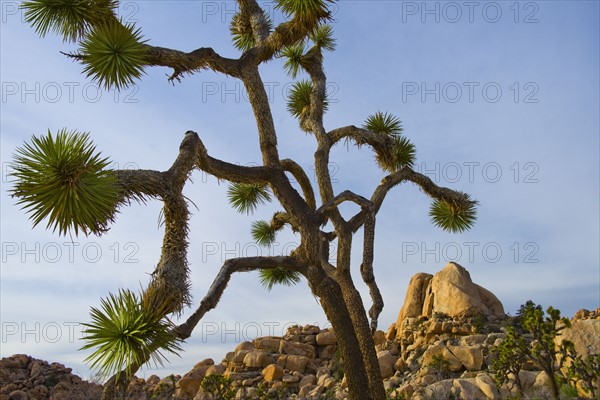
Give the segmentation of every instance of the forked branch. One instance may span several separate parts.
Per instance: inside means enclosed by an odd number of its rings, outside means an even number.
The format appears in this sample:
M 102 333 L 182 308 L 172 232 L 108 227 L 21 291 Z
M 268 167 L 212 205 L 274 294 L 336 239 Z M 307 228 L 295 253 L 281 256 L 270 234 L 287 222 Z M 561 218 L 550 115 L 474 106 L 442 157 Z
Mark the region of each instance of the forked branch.
M 296 258 L 288 256 L 278 256 L 276 257 L 253 257 L 235 258 L 226 260 L 200 304 L 197 310 L 182 324 L 176 328 L 176 335 L 182 339 L 185 339 L 189 337 L 195 327 L 206 313 L 216 307 L 233 274 L 240 272 L 247 272 L 266 269 L 271 269 L 285 267 L 304 274 L 306 273 L 304 265 L 299 262 Z

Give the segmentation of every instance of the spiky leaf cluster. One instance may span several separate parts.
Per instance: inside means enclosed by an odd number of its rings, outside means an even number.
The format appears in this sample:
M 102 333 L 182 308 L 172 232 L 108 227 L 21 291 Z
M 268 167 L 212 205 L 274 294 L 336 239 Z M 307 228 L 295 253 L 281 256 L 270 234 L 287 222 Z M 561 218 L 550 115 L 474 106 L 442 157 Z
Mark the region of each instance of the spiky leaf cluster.
M 400 119 L 391 113 L 378 111 L 374 114 L 369 116 L 366 120 L 363 128 L 372 132 L 389 137 L 387 146 L 375 149 L 376 153 L 376 160 L 379 166 L 384 170 L 390 172 L 396 171 L 406 166 L 413 166 L 416 156 L 416 149 L 409 139 L 401 135 L 403 131 Z
M 82 40 L 80 51 L 83 55 L 84 72 L 100 85 L 108 89 L 113 87 L 119 90 L 131 86 L 135 80 L 140 78 L 144 72 L 146 52 L 140 29 L 135 29 L 134 25 L 130 24 L 124 25 L 115 19 L 98 26 Z
M 385 134 L 391 136 L 395 136 L 401 134 L 403 130 L 400 119 L 392 114 L 385 112 L 378 111 L 374 114 L 369 116 L 366 120 L 364 126 L 365 129 L 375 133 Z
M 251 22 L 248 17 L 238 12 L 232 19 L 230 25 L 230 31 L 234 45 L 238 49 L 242 51 L 248 50 L 256 46 L 256 42 Z M 263 14 L 263 17 L 267 24 L 269 32 L 273 29 L 273 24 L 270 18 Z
M 39 137 L 33 136 L 31 142 L 17 149 L 12 163 L 13 175 L 16 179 L 14 186 L 11 190 L 13 196 L 20 198 L 18 202 L 29 213 L 34 226 L 47 219 L 47 227 L 64 235 L 72 229 L 76 235 L 81 231 L 88 233 L 100 234 L 107 230 L 108 223 L 112 221 L 115 212 L 118 196 L 115 178 L 113 172 L 106 169 L 110 162 L 107 158 L 102 158 L 89 138 L 88 134 L 62 129 L 55 136 L 50 132 L 45 136 Z
M 111 0 L 35 0 L 24 2 L 21 7 L 23 8 L 25 20 L 35 29 L 36 33 L 43 37 L 50 31 L 62 36 L 63 40 L 74 42 L 80 39 L 95 25 L 101 21 L 107 19 L 113 14 L 113 10 L 118 6 L 118 2 Z
M 295 118 L 302 118 L 310 109 L 311 103 L 312 83 L 308 80 L 302 80 L 294 83 L 289 91 L 287 109 Z M 328 108 L 328 102 L 326 98 L 323 107 L 324 113 Z
M 295 79 L 302 66 L 305 47 L 303 43 L 300 43 L 293 46 L 287 47 L 283 49 L 281 54 L 286 60 L 283 65 L 284 69 L 288 75 Z
M 301 26 L 305 27 L 316 26 L 319 21 L 329 19 L 331 14 L 328 8 L 328 3 L 333 3 L 333 0 L 276 0 L 276 4 L 275 8 L 280 10 L 285 14 L 294 18 Z
M 251 234 L 253 238 L 259 245 L 264 246 L 268 246 L 272 244 L 275 240 L 278 229 L 270 223 L 266 221 L 256 221 L 252 223 Z
M 476 218 L 476 202 L 468 202 L 467 205 L 461 205 L 448 201 L 434 200 L 431 206 L 429 214 L 433 224 L 448 232 L 459 233 L 469 229 L 474 225 Z
M 321 24 L 314 29 L 307 39 L 285 48 L 281 52 L 281 57 L 285 58 L 284 69 L 292 78 L 296 78 L 301 69 L 306 70 L 315 57 L 321 60 L 321 50 L 333 51 L 335 48 L 335 40 L 332 35 L 333 33 L 331 26 L 325 24 Z M 310 47 L 310 40 L 315 45 L 307 51 L 307 47 Z
M 261 205 L 271 201 L 271 197 L 267 186 L 260 184 L 233 183 L 229 186 L 227 194 L 230 204 L 239 212 L 249 214 L 253 213 L 259 205 Z
M 301 281 L 301 277 L 298 272 L 284 267 L 277 267 L 279 268 L 266 269 L 259 271 L 259 278 L 260 282 L 269 292 L 273 287 L 275 285 L 280 285 L 291 286 L 297 284 Z
M 318 49 L 323 50 L 330 51 L 334 51 L 336 47 L 336 41 L 333 37 L 333 30 L 331 26 L 327 24 L 322 24 L 317 26 L 309 36 L 309 38 L 314 44 Z
M 416 149 L 413 143 L 408 138 L 401 136 L 395 136 L 391 138 L 391 144 L 387 147 L 383 149 L 377 149 L 376 154 L 376 160 L 380 168 L 389 172 L 394 172 L 406 166 L 413 166 L 416 156 Z
M 90 312 L 91 322 L 83 324 L 86 328 L 83 340 L 87 342 L 80 350 L 95 349 L 93 353 L 84 360 L 102 377 L 107 377 L 115 373 L 118 374 L 125 369 L 126 378 L 131 378 L 130 366 L 135 365 L 139 367 L 149 361 L 161 366 L 165 358 L 165 353 L 177 355 L 181 350 L 180 341 L 172 332 L 173 324 L 164 317 L 167 305 L 163 308 L 157 300 L 144 301 L 134 293 L 128 290 L 121 290 L 116 294 L 109 294 L 108 298 L 102 299 L 100 308 L 92 307 Z

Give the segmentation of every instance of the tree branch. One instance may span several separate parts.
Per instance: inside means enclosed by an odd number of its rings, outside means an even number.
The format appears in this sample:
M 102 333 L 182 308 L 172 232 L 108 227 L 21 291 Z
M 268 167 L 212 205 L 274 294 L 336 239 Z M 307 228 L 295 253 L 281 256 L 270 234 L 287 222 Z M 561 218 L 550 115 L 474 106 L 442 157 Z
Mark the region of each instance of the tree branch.
M 394 187 L 406 181 L 414 183 L 430 197 L 438 200 L 452 203 L 462 207 L 467 208 L 477 203 L 477 201 L 473 200 L 465 193 L 436 185 L 431 179 L 424 175 L 413 170 L 410 167 L 406 166 L 384 178 L 375 190 L 371 198 L 373 204 L 375 215 L 378 212 L 388 192 Z M 348 224 L 354 233 L 361 227 L 365 220 L 366 214 L 364 211 L 352 217 Z
M 370 291 L 370 295 L 373 302 L 372 306 L 369 310 L 369 315 L 371 318 L 371 328 L 373 335 L 377 329 L 378 318 L 383 308 L 384 304 L 382 296 L 375 279 L 373 267 L 374 251 L 375 225 L 375 215 L 374 210 L 371 208 L 365 208 L 366 216 L 364 227 L 363 252 L 363 261 L 360 268 L 361 276 Z
M 182 339 L 188 338 L 191 334 L 193 330 L 205 314 L 216 307 L 233 274 L 239 272 L 248 272 L 258 270 L 278 268 L 283 266 L 299 272 L 305 274 L 305 267 L 295 258 L 287 256 L 279 256 L 275 257 L 255 257 L 235 258 L 226 260 L 200 304 L 197 310 L 182 324 L 175 329 L 175 333 Z
M 163 198 L 167 193 L 169 185 L 168 177 L 162 172 L 151 170 L 130 170 L 115 170 L 114 174 L 116 178 L 116 184 L 119 189 L 119 193 L 118 204 L 128 203 L 133 200 L 143 203 L 149 198 Z
M 465 208 L 468 208 L 478 202 L 473 200 L 465 193 L 436 185 L 430 178 L 405 166 L 399 170 L 385 177 L 375 191 L 371 199 L 375 207 L 375 211 L 377 212 L 390 189 L 399 184 L 405 181 L 411 182 L 417 185 L 430 197 L 442 201 L 453 203 Z
M 169 79 L 170 81 L 177 80 L 179 81 L 184 73 L 192 74 L 197 71 L 205 69 L 209 69 L 234 77 L 240 77 L 242 62 L 239 60 L 222 57 L 211 48 L 199 48 L 188 53 L 167 48 L 145 45 L 146 51 L 146 65 L 151 66 L 163 66 L 172 68 L 173 72 Z
M 261 45 L 266 40 L 269 35 L 269 25 L 263 9 L 258 4 L 255 0 L 238 0 L 240 7 L 240 13 L 242 17 L 248 18 L 249 19 L 255 41 L 257 45 Z
M 331 131 L 327 134 L 331 137 L 332 144 L 337 144 L 341 139 L 353 140 L 357 146 L 368 145 L 372 147 L 377 153 L 384 152 L 393 145 L 393 139 L 388 135 L 376 133 L 351 125 L 350 126 L 342 127 Z
M 248 93 L 249 100 L 252 107 L 257 125 L 259 137 L 259 143 L 264 165 L 270 165 L 279 164 L 279 157 L 277 147 L 277 137 L 268 97 L 257 66 L 245 68 L 242 80 Z
M 189 131 L 185 133 L 194 136 L 198 142 L 196 164 L 200 170 L 204 171 L 220 179 L 224 179 L 232 182 L 245 183 L 252 183 L 271 182 L 273 175 L 273 169 L 269 167 L 259 166 L 243 166 L 226 162 L 209 156 L 206 148 L 196 132 Z
M 294 161 L 290 159 L 284 159 L 280 161 L 284 170 L 290 172 L 294 177 L 300 186 L 303 192 L 305 200 L 310 210 L 316 210 L 316 202 L 314 192 L 311 184 L 309 179 L 304 170 L 301 166 Z
M 324 216 L 328 214 L 338 206 L 344 202 L 351 201 L 363 208 L 372 209 L 373 206 L 371 201 L 361 196 L 356 194 L 349 190 L 347 190 L 342 192 L 336 196 L 330 201 L 328 203 L 324 204 L 317 210 L 317 214 Z
M 246 55 L 254 60 L 254 64 L 256 65 L 269 60 L 284 48 L 294 45 L 304 38 L 323 21 L 331 18 L 331 13 L 328 11 L 316 16 L 311 21 L 303 20 L 301 16 L 296 15 L 289 21 L 282 23 L 276 27 L 272 33 L 264 40 L 262 44 L 248 51 Z

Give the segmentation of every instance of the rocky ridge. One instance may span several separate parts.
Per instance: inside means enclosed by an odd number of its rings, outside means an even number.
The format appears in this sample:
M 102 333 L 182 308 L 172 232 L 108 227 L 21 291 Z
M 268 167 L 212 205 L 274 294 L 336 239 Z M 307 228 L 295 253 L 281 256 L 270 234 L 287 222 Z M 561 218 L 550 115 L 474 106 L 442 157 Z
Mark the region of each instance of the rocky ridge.
M 495 355 L 495 349 L 505 336 L 504 327 L 510 323 L 499 300 L 491 292 L 473 283 L 468 272 L 458 264 L 451 263 L 435 275 L 417 274 L 412 278 L 398 319 L 386 332 L 378 331 L 375 335 L 375 344 L 385 387 L 391 399 L 413 399 L 418 400 L 448 398 L 475 400 L 505 399 L 515 394 L 514 382 L 509 382 L 498 389 L 489 368 Z M 200 387 L 204 377 L 222 376 L 230 380 L 231 393 L 240 399 L 343 399 L 348 397 L 341 361 L 336 351 L 336 339 L 333 330 L 308 325 L 291 327 L 283 337 L 263 337 L 239 344 L 218 363 L 211 359 L 200 361 L 184 376 L 171 376 L 161 379 L 154 375 L 146 379 L 134 378 L 128 388 L 128 399 L 180 399 L 207 400 L 213 398 Z M 0 359 L 0 400 L 17 399 L 99 399 L 100 385 L 86 382 L 71 374 L 69 369 L 59 364 L 50 364 L 21 355 Z M 572 340 L 582 356 L 600 352 L 600 309 L 594 311 L 580 310 L 572 319 L 572 328 L 564 331 L 562 338 Z M 540 371 L 524 370 L 519 374 L 525 394 L 543 398 L 548 392 L 546 375 Z

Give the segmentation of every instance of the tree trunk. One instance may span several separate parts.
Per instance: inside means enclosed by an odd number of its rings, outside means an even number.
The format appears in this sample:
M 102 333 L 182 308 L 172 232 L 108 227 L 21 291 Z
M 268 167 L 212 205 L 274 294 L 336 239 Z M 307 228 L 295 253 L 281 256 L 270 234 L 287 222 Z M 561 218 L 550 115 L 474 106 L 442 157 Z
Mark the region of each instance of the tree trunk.
M 558 400 L 559 398 L 559 390 L 555 375 L 553 371 L 549 371 L 546 369 L 543 371 L 547 374 L 550 381 L 552 391 L 554 400 Z
M 369 380 L 369 376 L 366 369 L 362 352 L 362 347 L 347 306 L 343 300 L 343 296 L 339 285 L 331 278 L 322 273 L 317 277 L 311 277 L 310 281 L 313 291 L 320 299 L 323 308 L 327 316 L 333 327 L 338 344 L 338 348 L 344 361 L 344 370 L 348 385 L 350 398 L 354 400 L 381 400 L 385 399 L 385 395 L 382 397 L 376 393 L 372 392 L 370 386 L 366 384 Z
M 379 399 L 386 399 L 386 396 L 374 342 L 371 329 L 363 303 L 360 294 L 355 287 L 350 276 L 344 274 L 342 278 L 338 278 L 345 302 L 349 311 L 351 319 L 357 335 L 363 360 L 367 370 L 369 386 L 374 398 Z

